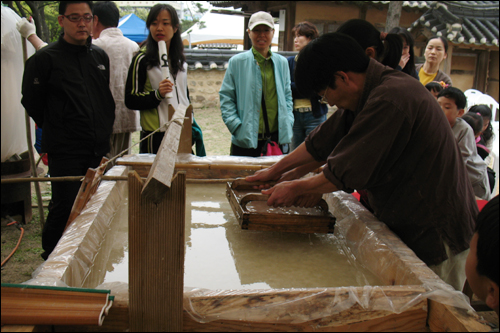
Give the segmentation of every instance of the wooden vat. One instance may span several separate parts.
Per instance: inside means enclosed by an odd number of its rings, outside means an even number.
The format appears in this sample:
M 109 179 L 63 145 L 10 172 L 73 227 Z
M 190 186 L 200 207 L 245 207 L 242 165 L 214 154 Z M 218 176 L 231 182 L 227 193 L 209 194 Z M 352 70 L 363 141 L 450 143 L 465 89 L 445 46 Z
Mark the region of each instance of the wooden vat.
M 349 287 L 310 289 L 226 290 L 184 290 L 183 331 L 300 331 L 309 330 L 332 331 L 420 331 L 429 329 L 433 331 L 449 330 L 454 331 L 488 331 L 489 327 L 482 324 L 461 294 L 442 281 L 403 243 L 382 223 L 360 205 L 351 195 L 341 192 L 324 196 L 337 222 L 335 234 L 344 241 L 348 255 L 360 261 L 384 282 L 384 286 Z M 121 182 L 116 182 L 111 186 L 104 182 L 96 193 L 102 199 L 92 198 L 90 204 L 77 219 L 81 219 L 63 235 L 61 245 L 49 259 L 32 283 L 63 284 L 78 288 L 95 254 L 90 251 L 99 245 L 85 246 L 86 242 L 97 244 L 99 236 L 107 222 L 98 216 L 120 201 Z M 236 168 L 219 169 L 210 163 L 197 165 L 199 159 L 195 164 L 183 163 L 186 170 L 195 170 L 195 178 L 203 180 L 204 175 L 209 174 L 211 178 L 237 178 L 255 172 L 236 162 Z M 114 305 L 100 330 L 125 330 L 131 328 L 128 324 L 128 292 L 116 295 Z M 127 173 L 126 167 L 120 166 L 112 170 L 116 175 Z M 99 200 L 103 200 L 99 209 L 93 204 Z M 147 173 L 147 161 L 140 167 Z M 78 330 L 91 329 L 78 326 Z M 59 328 L 67 331 L 68 326 Z M 63 244 L 69 249 L 63 251 Z

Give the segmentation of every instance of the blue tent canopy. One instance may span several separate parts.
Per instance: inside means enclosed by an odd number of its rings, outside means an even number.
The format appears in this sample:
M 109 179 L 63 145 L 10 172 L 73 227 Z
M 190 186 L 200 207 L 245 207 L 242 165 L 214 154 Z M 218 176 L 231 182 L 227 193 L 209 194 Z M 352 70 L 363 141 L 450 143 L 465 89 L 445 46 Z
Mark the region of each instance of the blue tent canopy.
M 136 42 L 140 43 L 144 41 L 147 37 L 149 32 L 146 26 L 146 23 L 134 14 L 132 13 L 120 19 L 118 27 L 122 32 L 124 36 Z

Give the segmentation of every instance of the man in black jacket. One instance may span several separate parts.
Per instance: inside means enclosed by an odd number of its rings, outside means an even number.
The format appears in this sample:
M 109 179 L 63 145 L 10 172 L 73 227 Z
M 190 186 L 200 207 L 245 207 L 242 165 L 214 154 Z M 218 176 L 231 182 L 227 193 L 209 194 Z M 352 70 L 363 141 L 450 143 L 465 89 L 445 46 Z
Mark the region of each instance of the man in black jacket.
M 28 113 L 43 130 L 42 149 L 49 157 L 49 169 L 52 177 L 85 175 L 88 168 L 96 168 L 109 149 L 109 141 L 114 120 L 115 104 L 109 88 L 109 59 L 104 51 L 91 43 L 92 15 L 92 2 L 60 1 L 58 22 L 64 31 L 58 41 L 45 47 L 32 56 L 26 63 L 23 81 L 23 95 L 22 102 Z M 52 187 L 52 205 L 42 235 L 43 258 L 47 259 L 61 237 L 80 186 L 80 182 L 53 182 Z

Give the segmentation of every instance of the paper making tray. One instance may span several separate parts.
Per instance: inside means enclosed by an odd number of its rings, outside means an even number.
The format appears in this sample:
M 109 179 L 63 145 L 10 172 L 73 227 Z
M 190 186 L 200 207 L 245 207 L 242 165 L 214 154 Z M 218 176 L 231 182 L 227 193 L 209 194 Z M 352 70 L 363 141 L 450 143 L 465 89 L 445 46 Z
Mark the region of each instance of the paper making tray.
M 247 230 L 274 231 L 305 233 L 334 233 L 335 217 L 329 212 L 327 203 L 322 199 L 318 206 L 312 208 L 290 207 L 281 207 L 275 208 L 267 205 L 268 196 L 261 194 L 260 190 L 253 189 L 254 183 L 249 183 L 242 179 L 238 179 L 232 182 L 228 182 L 226 188 L 226 195 L 233 211 L 242 229 Z

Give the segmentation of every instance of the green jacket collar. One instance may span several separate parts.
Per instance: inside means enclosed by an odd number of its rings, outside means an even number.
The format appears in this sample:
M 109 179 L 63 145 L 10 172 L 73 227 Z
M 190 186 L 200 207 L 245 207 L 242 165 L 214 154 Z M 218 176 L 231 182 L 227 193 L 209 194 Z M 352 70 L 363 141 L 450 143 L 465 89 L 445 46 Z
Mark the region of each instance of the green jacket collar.
M 262 62 L 271 58 L 273 54 L 271 50 L 269 48 L 269 56 L 268 58 L 264 58 L 252 45 L 252 51 L 254 55 L 254 56 L 258 62 Z

